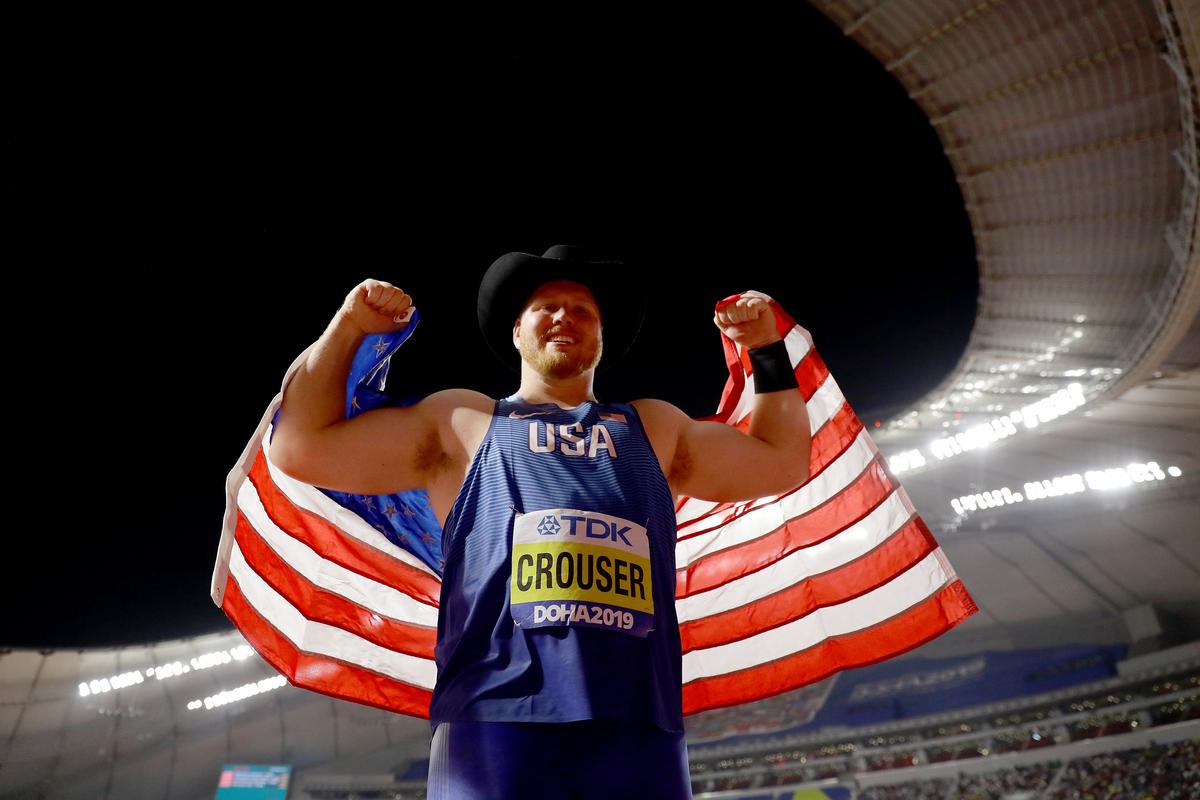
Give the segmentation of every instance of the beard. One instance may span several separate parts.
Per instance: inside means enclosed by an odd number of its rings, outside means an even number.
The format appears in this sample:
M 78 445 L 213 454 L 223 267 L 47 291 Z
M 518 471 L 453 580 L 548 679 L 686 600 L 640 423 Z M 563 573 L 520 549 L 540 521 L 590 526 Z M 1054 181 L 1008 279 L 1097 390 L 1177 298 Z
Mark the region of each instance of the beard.
M 538 349 L 529 338 L 521 337 L 519 341 L 519 350 L 523 359 L 537 372 L 543 376 L 561 379 L 575 377 L 593 368 L 599 363 L 603 349 L 602 339 L 597 339 L 593 350 L 589 352 L 581 348 L 571 348 L 567 350 L 551 349 Z

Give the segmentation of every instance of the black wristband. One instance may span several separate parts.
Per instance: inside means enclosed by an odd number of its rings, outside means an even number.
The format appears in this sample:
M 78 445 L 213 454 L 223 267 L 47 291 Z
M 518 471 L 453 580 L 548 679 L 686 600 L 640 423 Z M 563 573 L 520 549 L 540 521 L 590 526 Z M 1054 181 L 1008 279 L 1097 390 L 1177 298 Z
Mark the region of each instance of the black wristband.
M 754 380 L 755 393 L 759 394 L 798 388 L 798 384 L 785 343 L 782 339 L 776 342 L 757 348 L 750 349 L 748 353 Z

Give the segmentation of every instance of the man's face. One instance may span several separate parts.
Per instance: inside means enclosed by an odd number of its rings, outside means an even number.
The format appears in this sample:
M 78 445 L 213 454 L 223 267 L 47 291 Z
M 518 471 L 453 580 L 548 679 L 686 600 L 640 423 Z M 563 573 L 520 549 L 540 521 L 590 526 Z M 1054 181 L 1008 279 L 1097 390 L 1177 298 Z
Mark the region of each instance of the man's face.
M 557 280 L 540 285 L 527 301 L 521 315 L 514 324 L 513 340 L 521 355 L 539 374 L 556 378 L 574 377 L 594 368 L 602 356 L 602 338 L 599 308 L 590 290 L 579 283 Z

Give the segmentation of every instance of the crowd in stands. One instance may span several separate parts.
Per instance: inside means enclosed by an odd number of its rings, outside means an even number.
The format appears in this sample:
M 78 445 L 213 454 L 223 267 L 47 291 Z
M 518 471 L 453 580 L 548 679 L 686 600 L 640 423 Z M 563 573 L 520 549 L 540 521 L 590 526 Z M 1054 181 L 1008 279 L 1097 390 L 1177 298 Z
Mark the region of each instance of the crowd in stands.
M 1040 797 L 1061 767 L 1056 761 L 1045 764 L 1030 765 L 975 775 L 961 775 L 954 778 L 904 783 L 895 785 L 874 787 L 863 790 L 858 796 L 859 800 L 970 800 L 994 800 L 1024 793 Z
M 693 742 L 742 734 L 775 731 L 808 723 L 820 708 L 833 683 L 832 678 L 754 703 L 708 711 L 688 717 L 686 723 L 688 740 Z
M 1049 800 L 1090 800 L 1094 798 L 1134 798 L 1138 800 L 1193 800 L 1200 797 L 1200 741 L 1195 740 L 1097 755 L 1069 762 L 1060 782 L 1049 795 Z
M 1200 797 L 1200 741 L 1194 740 L 1101 754 L 1070 761 L 1064 768 L 1057 762 L 1012 768 L 974 775 L 962 775 L 951 778 L 908 782 L 867 788 L 858 794 L 858 800 L 998 800 L 1025 795 L 1048 800 L 1106 800 L 1119 798 L 1133 800 L 1194 800 Z
M 968 732 L 996 729 L 1039 722 L 1052 723 L 1057 717 L 1095 711 L 1094 720 L 1110 720 L 1117 727 L 1104 732 L 1085 725 L 1071 738 L 1086 738 L 1097 735 L 1108 735 L 1121 729 L 1130 730 L 1137 726 L 1104 714 L 1108 709 L 1138 700 L 1200 688 L 1200 672 L 1192 672 L 1181 676 L 1144 681 L 1114 690 L 1078 698 L 1064 705 L 1050 704 L 1017 710 L 984 720 L 966 720 L 908 734 L 913 741 L 928 741 Z M 827 688 L 821 683 L 751 704 L 706 712 L 687 719 L 688 742 L 702 742 L 749 733 L 780 732 L 795 728 L 813 719 Z M 1155 725 L 1197 717 L 1200 712 L 1200 700 L 1166 704 L 1153 712 Z M 1041 730 L 1043 736 L 1049 730 L 1048 726 Z M 860 747 L 876 746 L 863 742 Z
M 1072 741 L 1112 735 L 1200 717 L 1200 670 L 1178 677 L 1139 682 L 1116 690 L 995 715 L 975 717 L 931 727 L 780 748 L 769 743 L 705 758 L 703 747 L 694 752 L 691 768 L 695 793 L 781 786 L 830 779 L 843 779 L 858 773 L 961 760 L 1043 748 Z M 948 796 L 946 786 L 932 787 L 922 784 L 894 789 L 901 794 L 878 794 L 880 798 L 938 797 L 985 798 L 1008 785 L 1007 794 L 1043 790 L 1054 770 L 1050 766 L 998 773 L 977 786 L 967 777 L 953 782 Z M 1170 697 L 1159 705 L 1149 704 L 1155 697 L 1193 691 L 1190 695 Z

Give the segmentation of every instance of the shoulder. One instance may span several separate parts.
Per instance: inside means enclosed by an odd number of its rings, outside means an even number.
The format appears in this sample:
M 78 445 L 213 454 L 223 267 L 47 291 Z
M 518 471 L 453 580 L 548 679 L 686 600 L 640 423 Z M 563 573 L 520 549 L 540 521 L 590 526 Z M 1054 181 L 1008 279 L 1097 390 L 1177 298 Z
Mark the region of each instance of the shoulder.
M 628 404 L 636 410 L 648 429 L 652 426 L 659 428 L 675 428 L 691 420 L 686 414 L 671 403 L 657 399 L 647 398 L 632 401 Z
M 644 429 L 658 451 L 665 457 L 664 461 L 669 462 L 675 450 L 675 445 L 683 431 L 693 421 L 684 412 L 669 402 L 656 399 L 639 399 L 629 403 L 636 411 Z
M 430 394 L 419 403 L 423 415 L 435 433 L 438 449 L 455 459 L 469 461 L 484 437 L 490 425 L 496 401 L 482 393 L 466 389 L 447 389 Z
M 663 473 L 671 487 L 672 494 L 678 494 L 673 479 L 677 471 L 681 456 L 686 456 L 681 451 L 680 444 L 685 428 L 693 421 L 684 412 L 669 402 L 656 399 L 640 399 L 629 403 L 635 410 L 658 458 Z
M 419 405 L 428 413 L 448 415 L 460 410 L 477 411 L 491 413 L 497 401 L 477 391 L 466 389 L 446 389 L 431 394 L 421 400 Z

